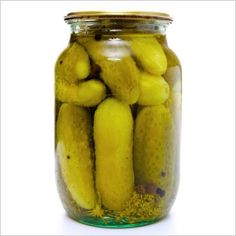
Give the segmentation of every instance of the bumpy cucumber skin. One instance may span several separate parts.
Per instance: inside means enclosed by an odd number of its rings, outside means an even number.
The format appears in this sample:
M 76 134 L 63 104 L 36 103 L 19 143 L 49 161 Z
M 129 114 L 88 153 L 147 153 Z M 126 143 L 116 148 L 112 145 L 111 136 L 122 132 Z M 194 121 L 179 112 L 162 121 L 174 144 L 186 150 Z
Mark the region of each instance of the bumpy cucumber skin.
M 156 76 L 145 72 L 141 72 L 140 81 L 140 95 L 138 100 L 138 104 L 141 105 L 158 105 L 162 104 L 168 99 L 169 95 L 169 86 L 162 76 Z
M 132 52 L 134 56 L 138 62 L 143 68 L 145 71 L 155 75 L 160 75 L 164 74 L 167 68 L 167 59 L 164 52 L 162 47 L 159 43 L 155 37 L 149 36 L 151 37 L 134 37 L 130 39 L 130 45 Z
M 139 112 L 135 120 L 134 137 L 134 165 L 135 181 L 137 185 L 143 185 L 145 186 L 150 185 L 155 187 L 155 191 L 158 191 L 158 188 L 165 191 L 165 197 L 170 199 L 174 192 L 175 180 L 176 156 L 173 120 L 169 109 L 163 105 L 158 106 L 151 106 L 143 107 Z
M 83 47 L 75 42 L 75 43 L 70 44 L 61 54 L 57 60 L 55 68 L 55 72 L 56 78 L 67 80 L 69 83 L 75 82 L 78 80 L 84 79 L 89 75 L 90 71 L 90 63 L 88 55 Z
M 131 196 L 134 189 L 134 179 L 132 155 L 133 139 L 133 118 L 129 106 L 121 102 L 114 98 L 108 98 L 99 105 L 95 113 L 94 122 L 94 137 L 95 143 L 96 165 L 96 187 L 101 196 L 102 204 L 107 208 L 113 210 L 121 210 L 126 202 Z
M 74 103 L 81 106 L 94 106 L 101 102 L 105 97 L 106 95 L 106 88 L 104 84 L 101 81 L 97 80 L 90 80 L 82 82 L 76 83 L 70 83 L 65 80 L 59 79 L 56 80 L 55 90 L 56 98 L 60 101 L 65 102 L 69 102 Z
M 91 209 L 95 206 L 96 198 L 93 175 L 92 148 L 91 150 L 92 128 L 92 122 L 88 111 L 84 108 L 71 104 L 63 104 L 60 109 L 57 122 L 57 154 L 59 159 L 59 163 L 64 181 L 74 200 L 80 207 L 87 209 Z
M 81 41 L 87 50 L 90 56 L 94 62 L 100 66 L 102 70 L 100 74 L 101 77 L 106 84 L 111 90 L 113 95 L 120 100 L 128 104 L 134 104 L 138 99 L 140 91 L 139 84 L 139 72 L 137 67 L 132 57 L 129 55 L 130 53 L 122 40 L 118 43 L 113 43 L 109 40 L 96 41 L 93 39 Z

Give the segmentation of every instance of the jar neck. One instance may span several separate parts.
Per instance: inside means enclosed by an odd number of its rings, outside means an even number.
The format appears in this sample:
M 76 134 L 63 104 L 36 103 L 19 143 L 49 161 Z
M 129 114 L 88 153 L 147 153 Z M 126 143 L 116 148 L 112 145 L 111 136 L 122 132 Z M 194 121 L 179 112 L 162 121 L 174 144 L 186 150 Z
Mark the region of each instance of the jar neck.
M 116 34 L 150 34 L 165 35 L 167 26 L 171 23 L 169 21 L 159 20 L 147 19 L 149 20 L 117 19 L 85 19 L 87 20 L 79 19 L 71 19 L 66 21 L 70 25 L 72 34 L 92 35 L 97 34 L 113 35 Z

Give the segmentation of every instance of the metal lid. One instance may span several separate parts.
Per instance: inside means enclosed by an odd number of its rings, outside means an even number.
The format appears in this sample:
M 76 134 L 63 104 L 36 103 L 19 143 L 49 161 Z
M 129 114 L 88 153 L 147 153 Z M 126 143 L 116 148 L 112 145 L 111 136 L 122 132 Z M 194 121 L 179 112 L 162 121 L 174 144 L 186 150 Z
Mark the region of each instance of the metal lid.
M 93 18 L 100 19 L 131 19 L 144 20 L 149 19 L 158 20 L 162 20 L 172 22 L 173 20 L 173 18 L 169 16 L 169 15 L 165 13 L 155 12 L 104 12 L 88 11 L 84 11 L 82 12 L 72 12 L 68 14 L 64 17 L 65 20 L 80 19 L 95 19 Z

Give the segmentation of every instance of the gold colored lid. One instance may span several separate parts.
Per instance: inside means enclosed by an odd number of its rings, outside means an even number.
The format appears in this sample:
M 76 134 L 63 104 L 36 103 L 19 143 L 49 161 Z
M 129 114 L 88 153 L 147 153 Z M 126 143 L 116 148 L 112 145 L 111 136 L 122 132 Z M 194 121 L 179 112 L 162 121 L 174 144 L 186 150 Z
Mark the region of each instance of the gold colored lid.
M 68 14 L 64 17 L 65 20 L 78 19 L 95 19 L 93 18 L 100 19 L 133 19 L 142 20 L 148 19 L 159 20 L 163 20 L 171 22 L 173 21 L 173 18 L 169 16 L 169 15 L 165 13 L 155 12 L 105 12 L 87 11 L 83 11 L 81 12 L 72 12 Z

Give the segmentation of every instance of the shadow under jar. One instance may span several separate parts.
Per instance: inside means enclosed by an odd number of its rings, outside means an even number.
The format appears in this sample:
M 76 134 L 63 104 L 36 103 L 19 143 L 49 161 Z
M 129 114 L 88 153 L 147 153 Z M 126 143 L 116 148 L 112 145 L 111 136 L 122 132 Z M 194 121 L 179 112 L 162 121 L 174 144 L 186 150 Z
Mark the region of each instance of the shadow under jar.
M 72 31 L 67 48 L 62 52 L 57 60 L 55 68 L 55 134 L 56 172 L 57 184 L 61 200 L 66 211 L 70 217 L 82 223 L 99 227 L 122 228 L 146 225 L 157 221 L 167 215 L 175 199 L 179 180 L 179 159 L 181 108 L 181 68 L 179 60 L 175 54 L 168 46 L 166 36 L 166 28 L 172 21 L 169 15 L 162 13 L 138 12 L 127 13 L 81 12 L 67 14 L 65 20 L 70 26 Z

